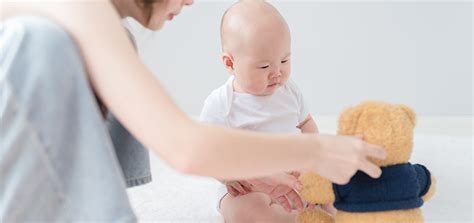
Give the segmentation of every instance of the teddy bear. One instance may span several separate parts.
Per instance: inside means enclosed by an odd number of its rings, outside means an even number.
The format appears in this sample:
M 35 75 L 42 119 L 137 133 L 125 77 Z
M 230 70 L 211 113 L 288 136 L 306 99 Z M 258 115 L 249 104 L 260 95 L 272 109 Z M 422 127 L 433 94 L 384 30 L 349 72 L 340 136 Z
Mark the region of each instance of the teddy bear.
M 337 134 L 359 136 L 366 142 L 380 146 L 386 150 L 387 156 L 386 160 L 380 160 L 369 158 L 371 162 L 381 167 L 382 171 L 380 178 L 374 179 L 359 170 L 346 185 L 334 184 L 326 179 L 312 172 L 303 173 L 299 178 L 303 186 L 300 194 L 308 203 L 317 204 L 333 203 L 338 212 L 333 216 L 318 208 L 308 208 L 298 216 L 298 223 L 326 223 L 331 222 L 344 223 L 348 222 L 353 223 L 384 223 L 388 222 L 399 223 L 415 223 L 424 222 L 420 207 L 433 196 L 435 189 L 435 179 L 428 169 L 422 165 L 409 163 L 413 144 L 413 131 L 416 121 L 416 116 L 413 110 L 407 106 L 374 101 L 367 101 L 345 110 L 340 114 Z

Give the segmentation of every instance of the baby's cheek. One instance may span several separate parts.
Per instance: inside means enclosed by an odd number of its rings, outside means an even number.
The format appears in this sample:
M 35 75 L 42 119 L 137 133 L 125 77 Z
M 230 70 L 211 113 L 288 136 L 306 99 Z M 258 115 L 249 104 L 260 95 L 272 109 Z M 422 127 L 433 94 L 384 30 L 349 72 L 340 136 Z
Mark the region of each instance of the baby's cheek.
M 267 87 L 267 82 L 262 80 L 257 80 L 259 81 L 254 81 L 252 85 L 252 90 L 253 88 L 254 92 L 260 92 L 264 91 Z
M 289 76 L 289 73 L 285 73 L 287 74 L 283 74 L 282 77 L 282 83 L 286 83 L 289 78 L 290 74 Z

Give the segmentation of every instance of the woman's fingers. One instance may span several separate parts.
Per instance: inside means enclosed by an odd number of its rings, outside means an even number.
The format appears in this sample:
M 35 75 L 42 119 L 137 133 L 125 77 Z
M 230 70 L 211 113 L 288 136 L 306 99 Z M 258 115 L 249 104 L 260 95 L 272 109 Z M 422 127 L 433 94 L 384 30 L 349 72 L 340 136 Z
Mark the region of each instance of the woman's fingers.
M 369 157 L 370 157 L 382 160 L 386 158 L 386 154 L 385 150 L 377 146 L 363 142 L 362 145 L 362 154 L 359 155 L 363 157 L 358 168 L 373 178 L 376 178 L 380 177 L 381 173 L 382 173 L 380 167 L 379 167 L 371 162 L 368 158 Z
M 368 160 L 364 160 L 360 167 L 360 170 L 364 172 L 368 175 L 373 178 L 379 178 L 382 172 L 379 166 L 378 166 L 374 164 Z
M 355 171 L 344 171 L 346 172 L 341 172 L 337 174 L 337 175 L 332 178 L 328 179 L 331 181 L 337 184 L 342 185 L 347 184 L 352 176 L 354 175 Z
M 365 143 L 365 155 L 368 156 L 378 159 L 383 160 L 385 159 L 387 155 L 385 150 L 378 146 L 373 145 L 371 144 Z
M 365 173 L 373 178 L 379 178 L 382 172 L 380 167 L 374 164 L 368 159 L 369 157 L 381 160 L 385 159 L 387 155 L 385 150 L 379 146 L 373 145 L 361 140 L 362 135 L 357 135 L 356 140 L 352 142 L 353 148 L 352 152 L 354 156 L 350 156 L 354 159 L 348 162 L 355 162 L 356 165 L 352 167 L 356 169 L 350 169 L 351 165 L 348 165 L 349 170 L 348 168 L 345 172 L 343 179 L 340 179 L 341 182 L 338 182 L 344 184 L 348 182 L 353 175 L 359 170 Z
M 317 135 L 320 145 L 320 149 L 317 156 L 319 158 L 316 163 L 316 173 L 324 177 L 337 184 L 346 184 L 355 173 L 360 170 L 372 177 L 379 177 L 381 173 L 381 169 L 369 161 L 369 157 L 379 159 L 385 159 L 386 153 L 382 148 L 365 142 L 359 138 L 352 136 L 335 136 L 319 134 Z

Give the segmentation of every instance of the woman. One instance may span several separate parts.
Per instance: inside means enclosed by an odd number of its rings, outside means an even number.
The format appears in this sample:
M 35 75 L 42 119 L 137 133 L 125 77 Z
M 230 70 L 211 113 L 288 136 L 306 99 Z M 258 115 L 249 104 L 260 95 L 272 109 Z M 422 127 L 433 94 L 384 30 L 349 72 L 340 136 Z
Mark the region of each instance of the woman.
M 312 170 L 336 183 L 346 183 L 357 170 L 361 170 L 373 177 L 379 177 L 381 170 L 367 160 L 369 156 L 382 159 L 386 156 L 383 150 L 353 137 L 302 134 L 298 135 L 271 135 L 224 128 L 194 122 L 177 107 L 148 69 L 140 61 L 121 23 L 121 18 L 131 16 L 149 29 L 159 30 L 166 21 L 179 14 L 183 6 L 192 4 L 192 0 L 161 1 L 145 0 L 106 0 L 78 1 L 70 0 L 65 2 L 5 3 L 0 34 L 2 53 L 0 60 L 2 71 L 0 75 L 1 104 L 0 111 L 0 160 L 1 202 L 0 213 L 5 221 L 42 220 L 70 221 L 75 220 L 135 221 L 126 195 L 124 179 L 117 157 L 121 157 L 120 151 L 116 153 L 98 105 L 103 104 L 137 140 L 182 173 L 209 176 L 221 179 L 235 179 L 260 177 L 293 170 Z M 293 187 L 294 179 L 280 181 Z M 147 160 L 133 160 L 131 164 L 139 164 Z M 17 15 L 35 15 L 36 17 L 13 17 Z M 266 149 L 271 147 L 273 152 L 270 157 Z

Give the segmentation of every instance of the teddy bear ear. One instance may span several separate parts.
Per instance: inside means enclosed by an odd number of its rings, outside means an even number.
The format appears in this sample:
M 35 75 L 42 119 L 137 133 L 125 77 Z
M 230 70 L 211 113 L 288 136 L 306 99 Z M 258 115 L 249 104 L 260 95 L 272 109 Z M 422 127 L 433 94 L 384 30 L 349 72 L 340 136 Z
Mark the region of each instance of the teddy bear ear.
M 358 107 L 352 107 L 345 110 L 341 113 L 339 117 L 338 128 L 338 134 L 343 135 L 353 135 L 355 132 L 360 115 L 361 115 L 362 111 L 363 110 Z
M 398 106 L 401 108 L 404 112 L 405 110 L 405 112 L 412 123 L 414 127 L 416 123 L 416 115 L 414 111 L 409 107 L 405 105 L 402 104 Z

